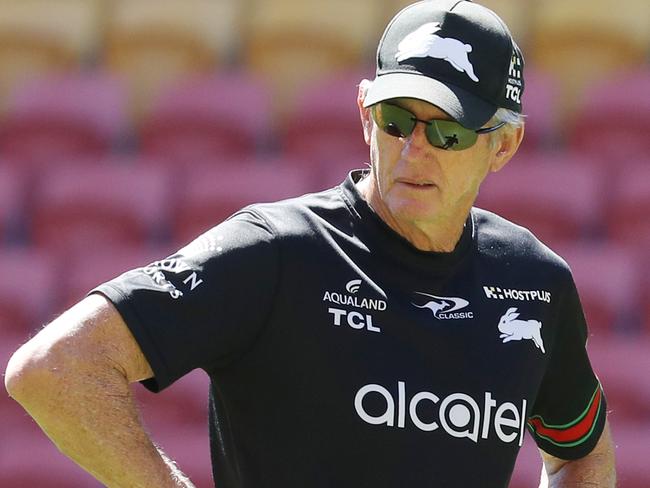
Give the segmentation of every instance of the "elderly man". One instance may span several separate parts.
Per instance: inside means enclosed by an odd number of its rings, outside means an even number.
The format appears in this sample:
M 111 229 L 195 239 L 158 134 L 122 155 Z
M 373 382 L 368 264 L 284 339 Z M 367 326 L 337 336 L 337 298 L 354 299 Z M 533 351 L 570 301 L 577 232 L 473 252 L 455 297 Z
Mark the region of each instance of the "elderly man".
M 127 384 L 140 380 L 149 390 L 160 391 L 191 370 L 202 367 L 209 375 L 211 447 L 215 484 L 220 487 L 506 487 L 526 429 L 543 452 L 542 486 L 614 486 L 613 449 L 607 425 L 605 395 L 585 352 L 586 324 L 568 265 L 528 231 L 472 204 L 487 173 L 499 171 L 514 155 L 523 137 L 520 96 L 523 90 L 523 57 L 504 24 L 491 10 L 467 1 L 431 0 L 414 4 L 396 14 L 379 43 L 376 80 L 360 82 L 358 101 L 364 136 L 370 147 L 371 170 L 352 172 L 340 187 L 287 201 L 247 207 L 165 260 L 126 273 L 96 289 L 17 351 L 7 367 L 6 386 L 61 450 L 109 487 L 185 487 L 193 485 L 144 432 Z

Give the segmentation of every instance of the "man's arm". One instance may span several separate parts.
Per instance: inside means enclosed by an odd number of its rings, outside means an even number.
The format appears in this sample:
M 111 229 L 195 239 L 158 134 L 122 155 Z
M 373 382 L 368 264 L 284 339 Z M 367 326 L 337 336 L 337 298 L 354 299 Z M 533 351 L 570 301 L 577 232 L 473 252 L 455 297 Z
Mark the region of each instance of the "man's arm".
M 610 488 L 615 487 L 616 480 L 614 448 L 608 423 L 606 422 L 603 432 L 598 442 L 592 451 L 586 456 L 580 459 L 571 461 L 563 460 L 552 456 L 540 449 L 544 465 L 542 471 L 542 476 L 540 488 Z
M 5 385 L 10 395 L 23 406 L 60 450 L 108 487 L 193 487 L 192 483 L 175 466 L 152 442 L 142 427 L 137 409 L 129 387 L 129 383 L 152 377 L 153 373 L 141 350 L 120 315 L 108 300 L 96 293 L 83 300 L 52 322 L 16 352 L 8 363 L 5 378 Z

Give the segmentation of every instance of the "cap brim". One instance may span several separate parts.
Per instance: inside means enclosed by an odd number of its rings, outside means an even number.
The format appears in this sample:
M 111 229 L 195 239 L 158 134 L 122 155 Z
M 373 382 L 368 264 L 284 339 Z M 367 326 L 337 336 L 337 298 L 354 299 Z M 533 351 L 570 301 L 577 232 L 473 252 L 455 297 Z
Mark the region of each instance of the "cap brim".
M 379 102 L 394 98 L 414 98 L 428 102 L 440 108 L 465 127 L 472 129 L 477 129 L 483 126 L 496 113 L 497 107 L 471 94 L 465 90 L 429 77 L 413 73 L 387 73 L 376 77 L 366 94 L 363 106 L 368 107 Z

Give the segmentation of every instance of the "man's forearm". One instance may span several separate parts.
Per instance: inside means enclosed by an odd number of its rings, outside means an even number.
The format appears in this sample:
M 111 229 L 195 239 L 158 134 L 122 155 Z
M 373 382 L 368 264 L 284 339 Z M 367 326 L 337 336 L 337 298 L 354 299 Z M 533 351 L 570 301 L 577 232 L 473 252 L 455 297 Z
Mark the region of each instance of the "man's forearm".
M 564 461 L 543 453 L 544 463 L 540 488 L 615 488 L 616 482 L 614 447 L 609 427 L 607 423 L 599 440 L 593 451 L 581 459 L 570 461 Z
M 55 360 L 37 366 L 21 367 L 20 362 L 34 362 L 25 359 L 23 351 L 19 351 L 9 364 L 8 372 L 14 363 L 14 375 L 7 384 L 10 394 L 23 406 L 60 450 L 108 487 L 193 487 L 190 481 L 154 445 L 143 428 L 127 380 L 118 369 L 108 368 L 97 370 L 83 361 Z

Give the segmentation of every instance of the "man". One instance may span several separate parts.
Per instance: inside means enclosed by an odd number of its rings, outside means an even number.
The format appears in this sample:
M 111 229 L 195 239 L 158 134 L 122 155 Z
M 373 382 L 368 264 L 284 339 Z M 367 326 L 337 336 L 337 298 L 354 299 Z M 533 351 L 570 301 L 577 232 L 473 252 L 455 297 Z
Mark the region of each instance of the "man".
M 435 0 L 417 3 L 401 11 L 389 25 L 378 47 L 377 79 L 360 83 L 358 100 L 365 139 L 370 146 L 371 170 L 353 172 L 340 187 L 288 201 L 247 207 L 167 259 L 127 273 L 99 287 L 18 350 L 7 367 L 6 386 L 62 451 L 110 487 L 193 486 L 150 440 L 140 425 L 127 384 L 138 380 L 156 392 L 197 367 L 211 376 L 210 403 L 211 446 L 215 483 L 218 487 L 507 486 L 526 426 L 541 449 L 544 463 L 543 486 L 614 486 L 613 449 L 606 422 L 605 396 L 585 353 L 586 325 L 568 265 L 526 230 L 472 205 L 485 176 L 502 168 L 515 153 L 522 139 L 521 108 L 523 58 L 505 26 L 494 13 L 472 2 Z

